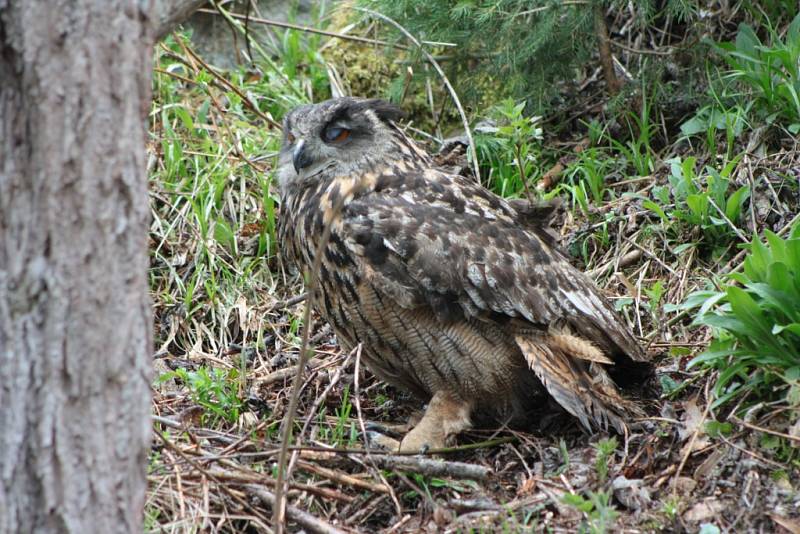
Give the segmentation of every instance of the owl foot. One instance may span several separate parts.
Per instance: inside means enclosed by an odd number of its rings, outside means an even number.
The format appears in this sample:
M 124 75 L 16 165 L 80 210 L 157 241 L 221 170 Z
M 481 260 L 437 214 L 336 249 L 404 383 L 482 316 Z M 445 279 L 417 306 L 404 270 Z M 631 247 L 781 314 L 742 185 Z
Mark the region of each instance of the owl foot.
M 370 447 L 390 451 L 398 451 L 403 437 L 407 433 L 420 422 L 424 415 L 423 411 L 419 410 L 411 413 L 406 423 L 398 424 L 386 424 L 378 423 L 373 421 L 365 423 L 365 431 L 364 438 Z
M 400 443 L 398 450 L 402 452 L 424 452 L 445 447 L 447 438 L 456 434 L 470 427 L 470 414 L 472 407 L 471 403 L 463 400 L 448 392 L 438 391 L 432 398 L 422 418 L 411 431 L 407 433 Z
M 367 430 L 364 439 L 368 442 L 369 448 L 387 451 L 398 451 L 400 446 L 400 441 L 378 431 L 374 430 Z
M 367 443 L 370 448 L 392 451 L 398 450 L 403 433 L 407 432 L 409 427 L 406 425 L 394 425 L 390 426 L 374 422 L 369 422 L 365 424 L 365 431 L 363 438 Z

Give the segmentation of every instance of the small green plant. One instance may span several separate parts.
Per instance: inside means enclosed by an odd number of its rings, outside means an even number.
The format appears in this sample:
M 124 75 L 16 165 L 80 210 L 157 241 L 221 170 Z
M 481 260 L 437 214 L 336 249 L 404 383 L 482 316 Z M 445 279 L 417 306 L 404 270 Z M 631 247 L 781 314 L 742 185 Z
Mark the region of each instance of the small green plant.
M 336 423 L 333 429 L 331 438 L 333 443 L 337 446 L 350 446 L 357 441 L 357 432 L 355 427 L 355 423 L 349 421 L 352 408 L 352 404 L 349 397 L 349 387 L 345 387 L 343 393 L 340 407 L 335 410 Z
M 613 460 L 613 456 L 618 444 L 615 437 L 600 440 L 595 446 L 596 451 L 595 470 L 600 481 L 604 482 L 607 480 L 609 472 L 609 465 Z
M 721 291 L 699 291 L 690 295 L 681 308 L 698 310 L 694 323 L 713 327 L 715 338 L 707 350 L 689 362 L 689 367 L 700 366 L 718 370 L 719 374 L 714 389 L 716 399 L 712 406 L 717 407 L 745 393 L 750 393 L 750 400 L 782 398 L 795 406 L 800 405 L 797 395 L 791 393 L 800 389 L 800 224 L 796 224 L 788 237 L 784 239 L 769 231 L 765 231 L 765 242 L 755 237 L 749 245 L 749 253 L 743 264 L 743 272 L 729 275 L 730 284 Z
M 606 187 L 606 177 L 617 162 L 604 149 L 597 147 L 591 147 L 582 151 L 575 160 L 567 168 L 565 174 L 569 182 L 563 185 L 571 194 L 574 204 L 578 205 L 585 214 L 589 214 L 589 202 L 598 205 L 612 195 L 611 190 Z
M 192 400 L 205 409 L 207 415 L 211 415 L 213 419 L 223 419 L 231 423 L 237 422 L 245 402 L 239 397 L 239 371 L 235 369 L 224 370 L 219 368 L 210 369 L 206 367 L 200 367 L 195 371 L 188 371 L 184 369 L 178 369 L 172 372 L 164 373 L 160 378 L 161 382 L 173 378 L 179 378 L 189 388 Z
M 565 494 L 562 499 L 564 503 L 577 509 L 586 514 L 587 521 L 581 525 L 579 532 L 593 534 L 602 534 L 612 530 L 617 517 L 618 513 L 611 504 L 611 495 L 605 491 L 595 492 L 589 491 L 586 497 L 573 493 Z
M 718 149 L 717 142 L 718 132 L 725 132 L 725 158 L 730 160 L 733 156 L 734 143 L 740 137 L 748 123 L 746 119 L 752 103 L 744 105 L 735 104 L 731 107 L 726 107 L 719 98 L 715 97 L 715 104 L 703 106 L 688 120 L 681 125 L 681 132 L 684 138 L 689 138 L 696 135 L 704 134 L 706 147 L 711 153 L 716 153 Z
M 680 500 L 677 496 L 673 495 L 666 499 L 663 503 L 662 507 L 662 511 L 670 521 L 675 521 L 678 517 L 680 510 L 681 504 Z
M 539 152 L 539 142 L 542 138 L 542 130 L 538 125 L 539 117 L 528 117 L 524 116 L 525 102 L 517 103 L 510 99 L 505 99 L 490 110 L 490 117 L 497 123 L 497 127 L 485 128 L 476 132 L 476 145 L 480 161 L 491 166 L 487 184 L 496 193 L 505 197 L 517 196 L 528 191 L 529 185 L 534 179 L 537 168 L 536 163 Z
M 654 319 L 658 320 L 660 305 L 666 289 L 663 280 L 659 279 L 654 282 L 651 286 L 643 289 L 648 298 L 646 305 Z
M 628 127 L 630 138 L 624 142 L 610 137 L 611 148 L 621 155 L 633 168 L 636 176 L 647 176 L 653 173 L 656 167 L 657 156 L 652 146 L 652 139 L 657 126 L 652 117 L 652 105 L 643 87 L 641 99 L 642 104 L 639 113 L 629 111 L 624 114 L 623 118 Z
M 349 418 L 352 410 L 352 405 L 349 394 L 349 387 L 345 387 L 343 391 L 339 407 L 335 408 L 334 413 L 335 422 L 331 426 L 327 419 L 328 408 L 324 404 L 320 407 L 317 415 L 317 419 L 319 430 L 318 439 L 323 442 L 333 446 L 346 447 L 354 445 L 358 440 L 358 434 L 355 422 Z
M 567 472 L 570 466 L 570 461 L 569 450 L 566 443 L 563 438 L 559 440 L 559 451 L 563 461 L 563 463 L 554 473 L 556 476 L 561 474 Z
M 653 200 L 643 200 L 643 206 L 659 216 L 667 228 L 671 229 L 677 238 L 685 232 L 699 229 L 706 244 L 718 251 L 728 245 L 731 240 L 736 238 L 739 230 L 736 226 L 742 213 L 744 204 L 749 197 L 750 191 L 748 186 L 743 186 L 731 192 L 731 176 L 738 162 L 738 157 L 730 161 L 718 170 L 708 164 L 702 173 L 697 172 L 697 162 L 695 157 L 688 157 L 683 160 L 677 158 L 667 161 L 670 165 L 669 186 L 655 186 L 652 191 Z
M 751 91 L 757 109 L 762 111 L 767 123 L 778 122 L 784 124 L 792 134 L 800 133 L 800 14 L 798 14 L 789 25 L 783 41 L 776 30 L 768 28 L 771 43 L 762 43 L 753 28 L 746 24 L 741 24 L 734 42 L 718 43 L 715 47 L 731 69 L 727 75 L 729 79 L 738 82 Z

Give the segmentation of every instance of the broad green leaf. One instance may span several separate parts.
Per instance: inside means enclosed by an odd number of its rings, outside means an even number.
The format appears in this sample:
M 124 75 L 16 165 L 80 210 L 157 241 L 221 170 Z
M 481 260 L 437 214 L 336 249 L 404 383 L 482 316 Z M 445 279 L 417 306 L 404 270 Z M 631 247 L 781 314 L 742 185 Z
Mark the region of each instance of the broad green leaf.
M 776 335 L 780 334 L 784 331 L 789 331 L 796 335 L 800 336 L 800 322 L 789 323 L 791 324 L 781 325 L 777 324 L 773 326 L 772 333 Z M 797 356 L 800 357 L 800 355 Z
M 194 123 L 186 108 L 181 105 L 176 105 L 172 110 L 177 116 L 181 121 L 186 129 L 190 131 L 194 129 Z
M 701 194 L 692 194 L 687 196 L 686 203 L 696 218 L 698 223 L 704 219 L 708 211 L 708 196 Z
M 728 199 L 725 208 L 725 215 L 733 222 L 737 222 L 741 211 L 741 208 L 744 202 L 750 195 L 750 190 L 748 186 L 743 186 L 733 193 Z
M 767 267 L 772 261 L 771 253 L 763 243 L 755 236 L 750 245 L 750 253 L 744 262 L 744 273 L 751 279 L 759 282 L 764 281 Z
M 765 230 L 764 235 L 765 233 L 766 240 L 771 252 L 773 262 L 787 262 L 786 253 L 786 246 L 784 240 L 769 230 Z
M 732 310 L 736 317 L 746 326 L 748 330 L 752 330 L 751 337 L 757 337 L 760 342 L 766 342 L 774 348 L 780 351 L 780 347 L 775 341 L 774 337 L 771 333 L 771 325 L 764 315 L 763 311 L 747 292 L 740 288 L 735 286 L 729 286 L 727 290 L 728 299 L 731 304 Z
M 643 207 L 657 214 L 663 221 L 667 222 L 669 219 L 663 209 L 657 204 L 649 200 L 645 200 L 642 204 Z
M 789 26 L 787 30 L 786 37 L 786 43 L 790 45 L 794 45 L 796 48 L 800 47 L 800 13 L 798 13 L 792 21 Z
M 738 318 L 733 316 L 727 315 L 710 314 L 699 317 L 698 320 L 704 324 L 717 328 L 723 329 L 729 332 L 747 337 L 753 336 L 757 333 L 746 324 Z
M 697 115 L 696 115 L 681 125 L 680 129 L 683 135 L 688 137 L 694 135 L 705 132 L 709 126 L 709 120 L 704 119 Z
M 761 298 L 759 304 L 767 313 L 768 320 L 766 324 L 769 327 L 774 327 L 776 323 L 793 322 L 800 321 L 800 308 L 797 304 L 797 300 L 792 298 L 786 293 L 764 284 L 753 284 L 747 286 Z

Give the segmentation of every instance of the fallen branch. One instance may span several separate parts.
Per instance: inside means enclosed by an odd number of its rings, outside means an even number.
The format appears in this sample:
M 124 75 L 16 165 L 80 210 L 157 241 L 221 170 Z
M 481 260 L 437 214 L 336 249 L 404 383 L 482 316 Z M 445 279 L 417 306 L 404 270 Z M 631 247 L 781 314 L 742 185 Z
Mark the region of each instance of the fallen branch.
M 262 378 L 256 378 L 253 382 L 258 385 L 268 385 L 273 383 L 282 381 L 286 379 L 291 378 L 297 373 L 298 367 L 297 365 L 291 365 L 291 366 L 283 368 L 268 374 Z M 307 362 L 307 365 L 313 368 L 323 365 L 321 360 L 314 358 Z
M 285 504 L 285 511 L 286 517 L 311 532 L 322 534 L 344 534 L 344 531 L 338 529 L 329 523 L 318 518 L 302 510 L 291 505 Z M 257 497 L 275 511 L 276 503 L 276 498 L 274 494 L 260 486 L 254 485 L 248 485 L 244 487 L 249 493 Z
M 408 471 L 432 477 L 449 477 L 482 481 L 487 479 L 492 472 L 490 468 L 466 463 L 419 457 L 403 456 L 387 456 L 375 455 L 370 458 L 379 468 Z
M 346 485 L 373 492 L 374 493 L 389 493 L 389 487 L 383 484 L 378 484 L 357 478 L 350 475 L 316 465 L 310 462 L 299 460 L 297 466 L 307 472 L 313 473 L 343 485 Z

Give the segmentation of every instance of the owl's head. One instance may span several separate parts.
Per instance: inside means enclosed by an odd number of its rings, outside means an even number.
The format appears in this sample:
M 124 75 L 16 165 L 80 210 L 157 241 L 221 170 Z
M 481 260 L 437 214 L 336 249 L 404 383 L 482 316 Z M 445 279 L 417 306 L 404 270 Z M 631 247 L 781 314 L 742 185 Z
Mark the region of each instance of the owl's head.
M 283 143 L 279 154 L 278 169 L 278 179 L 282 195 L 295 184 L 300 184 L 323 177 L 346 174 L 369 170 L 374 163 L 395 159 L 403 155 L 398 149 L 398 136 L 403 136 L 392 122 L 398 120 L 403 114 L 398 107 L 381 100 L 344 97 L 329 100 L 316 104 L 297 107 L 286 115 L 283 126 Z

